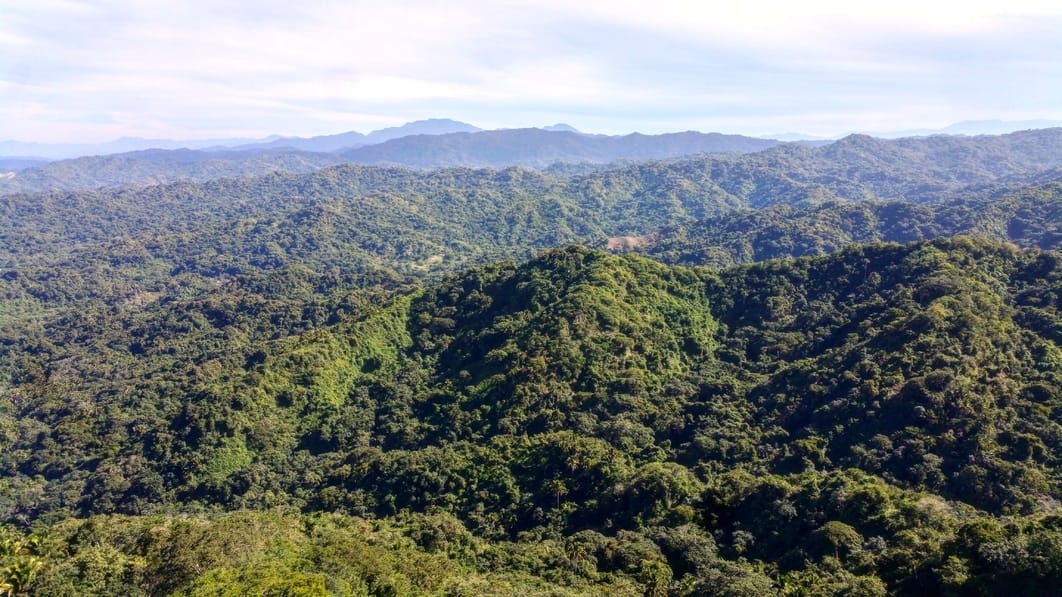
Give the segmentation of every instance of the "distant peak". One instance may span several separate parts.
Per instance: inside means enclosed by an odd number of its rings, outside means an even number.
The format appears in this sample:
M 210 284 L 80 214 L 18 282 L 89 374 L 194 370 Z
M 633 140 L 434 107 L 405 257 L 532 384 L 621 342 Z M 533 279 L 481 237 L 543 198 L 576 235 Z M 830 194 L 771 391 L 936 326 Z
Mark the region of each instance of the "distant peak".
M 367 137 L 370 143 L 376 143 L 411 135 L 438 135 L 454 133 L 469 133 L 483 130 L 473 125 L 455 120 L 439 118 L 433 118 L 424 120 L 413 121 L 397 127 L 389 127 L 371 132 Z
M 554 132 L 570 132 L 577 133 L 581 132 L 574 127 L 568 124 L 564 123 L 557 123 L 552 125 L 541 127 L 543 131 L 544 130 Z
M 452 119 L 446 118 L 430 118 L 426 119 L 423 119 L 412 121 L 402 126 L 412 126 L 424 124 L 446 124 L 466 127 L 477 128 L 470 124 Z
M 868 134 L 860 133 L 851 133 L 834 142 L 834 145 L 843 146 L 864 146 L 881 143 L 881 140 Z
M 477 130 L 482 130 L 473 125 L 463 122 L 455 120 L 443 118 L 431 118 L 419 120 L 409 122 L 399 126 L 385 128 L 374 131 L 369 134 L 375 134 L 387 131 L 429 129 L 433 130 L 444 129 Z

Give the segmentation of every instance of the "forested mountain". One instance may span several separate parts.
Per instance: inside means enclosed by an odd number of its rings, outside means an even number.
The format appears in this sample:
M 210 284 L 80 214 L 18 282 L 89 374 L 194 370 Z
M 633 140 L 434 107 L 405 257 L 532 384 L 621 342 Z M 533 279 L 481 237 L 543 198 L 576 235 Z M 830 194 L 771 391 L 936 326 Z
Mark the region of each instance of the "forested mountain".
M 974 184 L 1031 182 L 1056 179 L 1062 160 L 1062 129 L 1028 131 L 995 137 L 937 137 L 885 140 L 855 135 L 820 148 L 731 135 L 688 133 L 612 137 L 536 129 L 518 129 L 483 132 L 408 136 L 335 154 L 282 151 L 278 153 L 255 149 L 223 152 L 151 151 L 61 161 L 26 169 L 0 181 L 0 193 L 90 189 L 128 185 L 140 186 L 181 180 L 202 181 L 226 177 L 244 177 L 276 171 L 302 173 L 343 162 L 419 167 L 486 166 L 503 168 L 515 165 L 539 168 L 571 178 L 611 171 L 612 178 L 602 175 L 596 178 L 620 192 L 646 192 L 623 186 L 647 175 L 671 184 L 671 194 L 698 192 L 729 195 L 754 208 L 806 199 L 896 199 L 921 202 L 939 200 L 942 194 Z M 625 160 L 672 159 L 673 161 L 625 164 Z M 702 157 L 688 157 L 700 153 L 714 154 Z M 598 165 L 591 169 L 578 163 Z
M 442 135 L 404 137 L 376 145 L 357 148 L 341 153 L 345 158 L 354 163 L 398 165 L 424 168 L 462 166 L 473 167 L 494 167 L 521 166 L 542 168 L 557 162 L 587 162 L 606 163 L 622 160 L 666 159 L 702 153 L 749 152 L 761 150 L 779 144 L 775 141 L 734 135 L 690 132 L 655 135 L 634 134 L 622 136 L 586 135 L 571 131 L 528 128 Z
M 527 257 L 532 250 L 576 242 L 604 248 L 609 238 L 620 246 L 655 241 L 640 250 L 670 263 L 725 265 L 780 257 L 823 254 L 853 242 L 904 242 L 966 233 L 1043 249 L 1058 248 L 1062 186 L 1058 182 L 1026 187 L 973 187 L 943 195 L 952 199 L 936 204 L 812 201 L 748 212 L 755 186 L 725 182 L 744 197 L 730 194 L 705 174 L 700 160 L 675 164 L 650 163 L 568 178 L 515 168 L 502 171 L 453 169 L 428 172 L 344 165 L 305 175 L 276 174 L 258 178 L 175 184 L 142 189 L 8 196 L 0 199 L 0 265 L 9 318 L 95 301 L 125 301 L 133 297 L 205 292 L 227 279 L 260 287 L 265 279 L 285 279 L 289 294 L 305 299 L 312 288 L 325 293 L 360 286 L 359 275 L 382 275 L 395 279 L 425 278 L 494 259 Z
M 481 132 L 474 134 L 475 142 L 454 152 L 441 149 L 442 144 L 466 145 L 471 133 L 404 135 L 410 131 L 456 128 L 460 123 L 425 121 L 349 139 L 343 136 L 305 139 L 305 143 L 285 140 L 224 150 L 149 150 L 112 155 L 84 157 L 27 167 L 0 180 L 0 193 L 89 190 L 107 187 L 140 186 L 182 181 L 198 181 L 255 176 L 277 171 L 298 174 L 341 163 L 384 164 L 407 166 L 528 165 L 544 167 L 562 163 L 593 163 L 598 165 L 630 158 L 668 158 L 709 151 L 750 151 L 772 146 L 777 142 L 734 136 L 693 133 L 654 136 L 634 135 L 623 137 L 588 136 L 573 132 L 532 129 Z M 363 155 L 356 152 L 326 153 L 338 148 L 369 143 Z M 421 158 L 431 155 L 430 164 Z M 495 156 L 490 159 L 473 156 Z
M 1049 593 L 1062 579 L 1061 525 L 1062 343 L 1062 186 L 1058 129 L 978 139 L 935 138 L 888 141 L 855 136 L 821 148 L 784 144 L 755 153 L 597 166 L 558 164 L 546 170 L 444 168 L 435 170 L 315 163 L 322 154 L 261 154 L 264 170 L 284 159 L 307 171 L 212 179 L 247 156 L 218 161 L 195 152 L 157 152 L 158 170 L 118 156 L 95 176 L 150 177 L 181 169 L 213 180 L 71 192 L 0 195 L 0 523 L 0 593 L 112 594 L 651 594 L 940 594 Z M 612 255 L 574 244 L 644 253 Z
M 549 251 L 523 265 L 500 263 L 468 271 L 424 290 L 362 305 L 330 325 L 269 343 L 251 342 L 223 305 L 188 303 L 183 319 L 215 340 L 195 363 L 172 358 L 181 349 L 143 327 L 106 325 L 123 317 L 142 322 L 153 305 L 126 305 L 100 317 L 97 333 L 19 355 L 24 360 L 4 395 L 6 519 L 274 507 L 339 513 L 320 522 L 299 521 L 294 513 L 199 522 L 189 540 L 218 551 L 226 528 L 251 529 L 232 555 L 163 560 L 151 554 L 167 549 L 186 554 L 178 541 L 190 531 L 162 518 L 116 518 L 59 527 L 41 544 L 70 557 L 41 556 L 40 590 L 94 580 L 97 591 L 164 581 L 172 591 L 225 583 L 251 590 L 262 583 L 305 582 L 414 582 L 383 553 L 391 547 L 451 572 L 461 566 L 482 578 L 503 570 L 576 588 L 701 594 L 811 590 L 862 594 L 1049 590 L 1058 579 L 1059 435 L 1062 266 L 1058 255 L 964 239 L 917 244 L 856 247 L 825 257 L 716 270 L 677 268 L 575 248 Z M 334 564 L 336 525 L 354 525 L 346 540 L 377 546 L 377 572 Z M 287 553 L 304 553 L 316 564 L 290 557 L 263 569 L 258 534 L 282 528 Z M 107 374 L 69 383 L 91 349 L 112 365 Z M 169 364 L 148 377 L 124 369 L 150 359 Z M 382 531 L 410 538 L 405 547 L 368 537 Z M 88 552 L 102 548 L 124 557 L 93 564 Z M 355 516 L 387 519 L 373 531 Z M 191 571 L 199 564 L 212 573 L 198 579 Z
M 446 134 L 436 133 L 404 134 L 411 131 L 455 128 L 445 122 L 441 124 L 427 121 L 392 130 L 386 129 L 355 139 L 342 136 L 305 139 L 305 143 L 285 140 L 224 150 L 152 150 L 65 160 L 25 168 L 0 180 L 0 193 L 88 190 L 106 187 L 139 186 L 181 181 L 197 181 L 254 176 L 277 171 L 298 174 L 341 163 L 378 164 L 419 167 L 442 166 L 534 166 L 543 168 L 560 163 L 591 163 L 600 165 L 626 159 L 654 159 L 679 157 L 697 153 L 753 151 L 778 144 L 773 141 L 715 134 L 688 133 L 655 136 L 633 135 L 623 137 L 589 136 L 574 132 L 527 129 Z M 352 144 L 367 146 L 346 152 L 326 153 Z
M 779 258 L 827 254 L 851 244 L 885 241 L 902 243 L 958 235 L 971 235 L 1045 249 L 1062 248 L 1062 183 L 1055 182 L 1012 190 L 1001 190 L 938 203 L 918 204 L 900 201 L 826 202 L 804 205 L 779 205 L 759 210 L 739 210 L 684 225 L 671 227 L 638 239 L 615 239 L 617 248 L 637 247 L 644 254 L 667 263 L 722 266 Z
M 1062 154 L 1062 129 L 1047 129 L 993 137 L 938 137 L 884 140 L 858 135 L 849 136 L 829 145 L 814 148 L 793 144 L 786 144 L 734 160 L 705 161 L 703 167 L 709 177 L 729 193 L 744 197 L 749 207 L 758 208 L 780 203 L 792 203 L 801 199 L 823 199 L 838 198 L 847 200 L 894 199 L 915 202 L 936 201 L 965 186 L 1000 182 L 1033 180 L 1044 172 L 1059 168 Z
M 325 279 L 337 291 L 361 275 L 381 273 L 396 279 L 430 277 L 494 259 L 527 257 L 531 250 L 577 242 L 604 248 L 607 240 L 656 241 L 644 251 L 667 262 L 718 265 L 829 252 L 852 242 L 888 241 L 901 242 L 959 234 L 972 234 L 1031 247 L 1058 247 L 1062 186 L 1058 183 L 1011 189 L 994 187 L 965 189 L 968 196 L 939 204 L 812 202 L 796 207 L 785 205 L 758 211 L 732 211 L 749 205 L 750 196 L 734 196 L 719 187 L 694 161 L 680 164 L 643 164 L 568 179 L 518 168 L 501 171 L 452 169 L 420 173 L 409 170 L 341 165 L 306 175 L 273 174 L 265 177 L 70 194 L 12 195 L 0 199 L 0 266 L 8 313 L 33 313 L 93 301 L 123 301 L 133 296 L 206 291 L 222 281 L 289 278 L 294 289 L 304 283 L 320 290 Z M 691 222 L 652 234 L 673 222 Z

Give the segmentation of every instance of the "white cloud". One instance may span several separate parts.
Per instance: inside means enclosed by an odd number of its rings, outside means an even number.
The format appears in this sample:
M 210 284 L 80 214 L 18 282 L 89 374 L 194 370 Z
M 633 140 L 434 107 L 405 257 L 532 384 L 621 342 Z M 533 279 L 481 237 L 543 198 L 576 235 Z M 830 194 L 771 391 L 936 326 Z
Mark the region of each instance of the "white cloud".
M 640 28 L 653 28 L 677 35 L 715 35 L 731 39 L 746 38 L 757 44 L 776 40 L 805 42 L 816 36 L 837 34 L 843 24 L 855 29 L 887 31 L 899 28 L 930 31 L 938 33 L 960 33 L 991 29 L 1004 18 L 1026 16 L 1060 16 L 1062 8 L 1055 0 L 967 0 L 960 2 L 913 0 L 893 0 L 889 2 L 854 2 L 850 0 L 805 0 L 798 2 L 783 0 L 745 0 L 741 2 L 659 0 L 649 3 L 639 0 L 584 0 L 577 2 L 562 0 L 535 0 L 527 4 L 547 7 L 559 13 L 597 21 L 610 21 Z
M 567 0 L 334 2 L 325 0 L 240 2 L 235 0 L 157 1 L 0 0 L 0 136 L 59 141 L 163 130 L 178 137 L 244 132 L 316 134 L 368 128 L 426 116 L 454 116 L 482 124 L 537 124 L 526 119 L 546 117 L 604 131 L 718 128 L 761 133 L 815 126 L 807 132 L 831 132 L 883 122 L 906 127 L 1007 113 L 1035 117 L 1062 117 L 1062 68 L 1056 58 L 1061 51 L 1062 4 L 1037 0 L 873 3 L 814 0 L 803 2 L 685 2 L 678 0 Z M 1007 86 L 1026 90 L 1022 95 L 1007 93 Z M 82 113 L 79 126 L 67 126 Z

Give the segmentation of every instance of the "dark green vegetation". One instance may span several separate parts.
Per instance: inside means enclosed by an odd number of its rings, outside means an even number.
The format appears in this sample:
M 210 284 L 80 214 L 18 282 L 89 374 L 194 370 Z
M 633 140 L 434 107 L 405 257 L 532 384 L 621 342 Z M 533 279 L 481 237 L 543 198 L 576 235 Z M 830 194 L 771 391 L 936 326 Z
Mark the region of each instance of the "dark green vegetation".
M 452 169 L 423 172 L 390 168 L 339 166 L 304 175 L 283 174 L 197 183 L 185 182 L 147 188 L 0 196 L 0 285 L 5 297 L 0 322 L 57 314 L 56 309 L 89 304 L 111 308 L 121 303 L 171 302 L 209 294 L 231 304 L 230 289 L 244 289 L 254 302 L 266 298 L 306 301 L 371 285 L 382 277 L 404 282 L 502 258 L 526 258 L 532 250 L 574 242 L 603 247 L 608 237 L 648 234 L 670 225 L 646 251 L 666 262 L 719 265 L 828 252 L 852 242 L 884 241 L 901 242 L 965 233 L 1046 249 L 1058 246 L 1060 183 L 951 185 L 938 181 L 937 201 L 918 203 L 838 202 L 846 193 L 884 199 L 904 191 L 876 180 L 860 182 L 878 158 L 849 165 L 850 178 L 834 178 L 831 186 L 809 181 L 841 167 L 813 160 L 814 151 L 790 146 L 783 153 L 803 156 L 774 171 L 770 165 L 749 171 L 707 158 L 670 164 L 644 163 L 594 173 L 565 176 L 513 168 L 501 171 Z M 746 158 L 770 162 L 776 150 Z M 916 176 L 908 169 L 894 177 Z M 1051 178 L 1043 171 L 1033 179 Z
M 439 285 L 290 339 L 249 345 L 230 337 L 225 350 L 176 374 L 123 380 L 115 394 L 110 379 L 70 385 L 69 376 L 50 371 L 8 393 L 5 457 L 8 518 L 279 507 L 387 518 L 406 512 L 432 513 L 470 545 L 464 560 L 432 559 L 488 575 L 495 549 L 521 556 L 509 573 L 549 575 L 566 586 L 670 577 L 676 593 L 718 592 L 809 584 L 870 592 L 994 588 L 1020 581 L 1032 591 L 1056 581 L 1060 526 L 1050 514 L 1061 495 L 1058 474 L 1060 433 L 1062 260 L 1055 253 L 1031 253 L 971 240 L 851 248 L 829 257 L 716 271 L 675 269 L 636 257 L 613 257 L 579 248 L 551 251 L 523 266 L 499 264 L 466 272 Z M 266 560 L 227 562 L 216 574 L 255 588 Z M 289 515 L 268 523 L 289 525 L 295 551 L 316 549 L 311 523 Z M 110 521 L 129 533 L 173 521 L 131 518 Z M 564 560 L 543 560 L 542 541 L 564 544 Z M 395 533 L 414 533 L 422 518 L 398 518 Z M 146 549 L 133 538 L 112 538 L 114 550 Z M 153 356 L 173 348 L 148 342 L 137 350 Z M 163 574 L 142 561 L 133 575 Z
M 831 151 L 785 146 L 745 157 L 636 164 L 590 173 L 450 169 L 428 172 L 344 165 L 315 172 L 110 191 L 4 196 L 0 205 L 0 521 L 0 594 L 454 594 L 1046 594 L 1062 582 L 1062 349 L 1062 256 L 1058 253 L 1061 189 L 1048 149 L 1023 162 L 1004 160 L 1002 142 L 1040 148 L 1049 133 L 990 139 L 965 159 L 929 153 L 936 140 L 889 143 L 850 137 Z M 563 244 L 603 245 L 609 236 L 647 236 L 657 240 L 639 249 L 670 263 L 728 265 L 726 269 L 678 266 Z M 742 265 L 734 263 L 825 252 L 831 255 Z
M 1050 249 L 1062 246 L 1062 183 L 1053 182 L 1014 190 L 988 191 L 984 195 L 919 204 L 901 201 L 825 202 L 801 206 L 779 205 L 759 210 L 740 210 L 659 231 L 647 237 L 642 252 L 656 259 L 673 264 L 724 266 L 779 258 L 827 254 L 851 244 L 887 241 L 904 243 L 957 235 L 972 235 L 1027 247 Z

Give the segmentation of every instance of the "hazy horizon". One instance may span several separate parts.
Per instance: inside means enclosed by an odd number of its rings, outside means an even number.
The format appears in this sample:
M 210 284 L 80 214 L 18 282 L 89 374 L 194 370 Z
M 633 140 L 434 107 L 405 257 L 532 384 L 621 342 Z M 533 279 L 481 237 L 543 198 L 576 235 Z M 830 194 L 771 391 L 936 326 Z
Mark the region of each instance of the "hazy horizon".
M 781 131 L 771 134 L 754 134 L 722 130 L 702 130 L 686 129 L 666 130 L 650 133 L 638 130 L 605 133 L 575 129 L 582 134 L 619 136 L 635 134 L 655 135 L 672 134 L 691 132 L 707 134 L 739 135 L 762 139 L 783 140 L 833 141 L 854 134 L 863 134 L 885 138 L 897 138 L 903 136 L 916 136 L 932 134 L 972 135 L 984 134 L 991 135 L 1003 134 L 1031 128 L 1035 129 L 1062 126 L 1062 120 L 1010 121 L 993 119 L 987 120 L 958 122 L 933 129 L 922 129 L 904 128 L 887 131 L 851 130 L 829 136 L 812 135 L 796 130 Z M 375 129 L 335 131 L 316 134 L 289 134 L 275 133 L 254 137 L 150 137 L 134 134 L 97 140 L 62 142 L 53 143 L 11 138 L 0 138 L 0 143 L 49 146 L 78 145 L 94 146 L 130 141 L 163 141 L 177 143 L 186 142 L 195 146 L 205 143 L 237 141 L 246 142 L 265 142 L 287 139 L 339 136 L 352 133 L 366 135 L 389 128 L 395 128 L 428 120 L 450 120 L 474 126 L 484 131 L 497 131 L 530 128 L 544 129 L 556 125 L 570 125 L 566 123 L 544 123 L 535 125 L 491 128 L 480 127 L 475 123 L 441 117 L 405 122 L 397 126 Z M 982 129 L 988 132 L 966 132 L 966 128 Z
M 427 118 L 449 118 L 489 129 L 569 124 L 582 131 L 601 134 L 658 133 L 693 130 L 767 137 L 792 133 L 833 139 L 846 133 L 941 129 L 962 121 L 1062 121 L 1061 5 L 1040 1 L 941 3 L 898 2 L 873 6 L 819 0 L 806 3 L 750 2 L 737 6 L 663 0 L 649 5 L 628 0 L 569 3 L 553 0 L 437 3 L 426 0 L 373 5 L 326 2 L 163 2 L 43 0 L 31 4 L 0 0 L 0 140 L 43 143 L 101 143 L 124 137 L 187 140 L 331 135 L 347 131 L 365 132 Z

